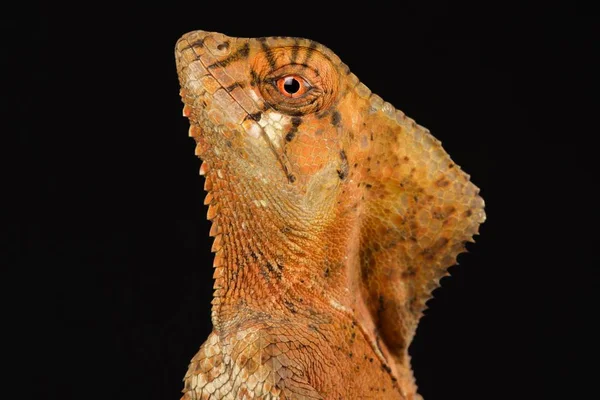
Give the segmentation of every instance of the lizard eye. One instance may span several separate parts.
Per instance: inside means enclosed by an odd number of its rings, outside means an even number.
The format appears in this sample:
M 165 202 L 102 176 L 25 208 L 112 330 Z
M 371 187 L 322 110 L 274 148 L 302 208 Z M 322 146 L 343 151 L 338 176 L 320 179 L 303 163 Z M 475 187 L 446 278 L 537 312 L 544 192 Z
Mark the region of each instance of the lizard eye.
M 333 99 L 333 86 L 337 81 L 332 81 L 332 73 L 329 69 L 329 64 L 322 63 L 316 65 L 319 69 L 304 65 L 296 64 L 287 64 L 274 71 L 267 69 L 261 69 L 261 64 L 257 65 L 258 71 L 254 73 L 258 76 L 259 89 L 266 103 L 275 110 L 292 115 L 303 115 L 315 112 L 328 106 Z M 268 61 L 264 60 L 264 65 L 268 65 Z
M 311 87 L 309 83 L 303 78 L 297 75 L 288 75 L 283 77 L 282 77 L 277 80 L 277 87 L 280 93 L 288 97 L 295 98 L 299 97 L 306 93 Z

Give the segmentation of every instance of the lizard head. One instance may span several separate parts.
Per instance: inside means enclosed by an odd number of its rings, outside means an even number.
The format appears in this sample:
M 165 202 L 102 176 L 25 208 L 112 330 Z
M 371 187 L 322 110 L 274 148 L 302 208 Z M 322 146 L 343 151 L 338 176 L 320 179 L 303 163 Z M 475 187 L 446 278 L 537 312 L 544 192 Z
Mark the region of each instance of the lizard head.
M 309 40 L 294 38 L 261 38 L 255 39 L 233 38 L 216 33 L 194 31 L 183 36 L 176 45 L 176 59 L 185 114 L 191 121 L 190 135 L 198 142 L 197 154 L 204 159 L 216 151 L 220 158 L 239 165 L 239 170 L 254 175 L 263 175 L 282 183 L 294 185 L 300 192 L 306 192 L 313 177 L 325 168 L 338 178 L 347 176 L 348 166 L 342 142 L 344 130 L 341 112 L 336 107 L 347 92 L 349 78 L 342 72 L 349 70 L 328 48 Z

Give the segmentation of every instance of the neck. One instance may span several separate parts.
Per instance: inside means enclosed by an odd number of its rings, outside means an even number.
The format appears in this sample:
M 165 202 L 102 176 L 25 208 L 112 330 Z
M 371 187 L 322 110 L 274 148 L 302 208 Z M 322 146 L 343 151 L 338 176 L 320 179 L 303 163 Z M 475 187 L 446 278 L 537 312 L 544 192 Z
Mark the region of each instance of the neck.
M 269 317 L 310 315 L 315 302 L 325 302 L 334 306 L 345 304 L 347 273 L 349 260 L 348 253 L 341 251 L 340 243 L 349 241 L 350 214 L 339 216 L 322 210 L 334 210 L 319 200 L 298 194 L 283 180 L 275 176 L 261 176 L 249 168 L 243 168 L 235 161 L 207 155 L 202 169 L 207 177 L 205 187 L 209 192 L 206 203 L 210 204 L 208 216 L 212 221 L 211 235 L 215 237 L 213 249 L 216 253 L 214 264 L 214 294 L 212 313 L 213 326 L 217 330 L 226 329 L 230 324 L 239 323 L 242 316 L 268 312 Z M 335 218 L 336 224 L 327 223 Z M 348 224 L 343 224 L 346 217 Z

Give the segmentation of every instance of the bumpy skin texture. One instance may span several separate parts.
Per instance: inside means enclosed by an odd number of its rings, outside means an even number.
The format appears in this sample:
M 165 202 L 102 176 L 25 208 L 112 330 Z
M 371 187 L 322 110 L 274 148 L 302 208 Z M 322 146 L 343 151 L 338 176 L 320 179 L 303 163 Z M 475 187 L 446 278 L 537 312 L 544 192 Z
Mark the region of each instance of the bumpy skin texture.
M 251 39 L 230 37 L 196 30 L 185 35 L 176 44 L 176 59 L 185 116 L 190 119 L 190 136 L 196 140 L 196 154 L 204 160 L 200 172 L 205 176 L 206 202 L 212 226 L 215 288 L 212 312 L 213 331 L 192 361 L 185 379 L 184 400 L 269 398 L 278 399 L 418 399 L 407 350 L 431 292 L 484 220 L 484 203 L 470 179 L 447 155 L 439 142 L 424 129 L 360 83 L 334 53 L 318 43 L 304 39 L 280 37 Z M 306 93 L 294 98 L 286 96 L 277 84 L 290 75 L 302 83 Z

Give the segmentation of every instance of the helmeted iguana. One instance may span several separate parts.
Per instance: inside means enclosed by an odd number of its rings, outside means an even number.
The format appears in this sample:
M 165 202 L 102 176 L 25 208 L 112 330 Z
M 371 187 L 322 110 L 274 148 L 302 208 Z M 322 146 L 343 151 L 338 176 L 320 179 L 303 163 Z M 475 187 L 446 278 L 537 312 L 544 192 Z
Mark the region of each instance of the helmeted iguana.
M 373 93 L 357 79 L 332 51 L 313 41 L 289 37 L 237 38 L 197 30 L 183 36 L 176 44 L 176 59 L 185 116 L 190 120 L 189 134 L 196 142 L 196 153 L 203 161 L 200 172 L 205 177 L 206 201 L 214 238 L 214 298 L 212 302 L 213 331 L 191 362 L 186 378 L 183 399 L 238 399 L 261 398 L 286 399 L 418 399 L 407 350 L 430 294 L 484 221 L 484 202 L 466 174 L 450 158 L 430 132 Z

